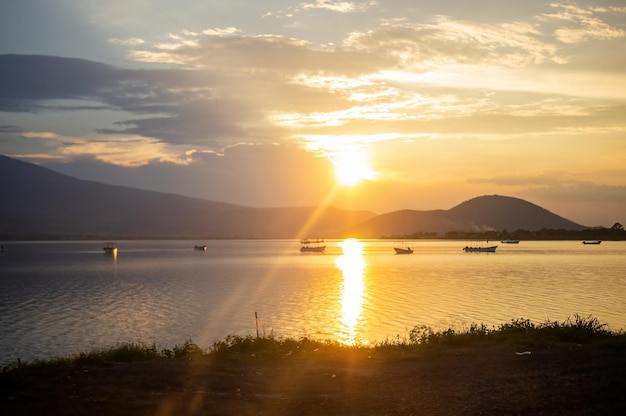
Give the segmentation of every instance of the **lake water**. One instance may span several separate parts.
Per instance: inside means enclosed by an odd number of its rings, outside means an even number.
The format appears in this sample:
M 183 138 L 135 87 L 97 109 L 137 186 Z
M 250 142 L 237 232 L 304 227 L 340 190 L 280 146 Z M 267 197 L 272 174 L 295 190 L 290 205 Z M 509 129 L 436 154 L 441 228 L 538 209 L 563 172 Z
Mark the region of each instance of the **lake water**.
M 616 330 L 626 327 L 626 242 L 604 242 L 600 245 L 584 245 L 577 241 L 523 241 L 519 244 L 500 244 L 496 253 L 463 253 L 465 242 L 432 240 L 414 242 L 414 255 L 394 255 L 392 240 L 364 240 L 328 241 L 325 254 L 299 253 L 300 241 L 288 240 L 207 241 L 207 252 L 193 250 L 194 241 L 119 241 L 117 256 L 103 254 L 102 242 L 9 242 L 0 256 L 0 362 L 51 358 L 132 341 L 167 348 L 190 339 L 205 349 L 230 334 L 245 335 L 266 335 L 328 339 L 346 343 L 372 343 L 406 337 L 415 325 L 428 325 L 434 329 L 467 328 L 472 322 L 498 325 L 516 318 L 563 321 L 577 313 L 582 316 L 592 315 Z

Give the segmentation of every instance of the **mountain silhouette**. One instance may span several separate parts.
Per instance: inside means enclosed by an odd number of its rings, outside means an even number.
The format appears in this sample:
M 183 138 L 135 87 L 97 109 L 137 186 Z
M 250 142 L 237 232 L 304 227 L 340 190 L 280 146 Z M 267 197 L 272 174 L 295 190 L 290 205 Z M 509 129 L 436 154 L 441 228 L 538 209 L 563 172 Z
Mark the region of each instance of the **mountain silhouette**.
M 507 229 L 512 230 L 522 229 L 527 230 L 538 230 L 543 228 L 556 229 L 579 230 L 586 228 L 551 212 L 546 209 L 524 200 L 512 197 L 494 195 L 477 197 L 464 202 L 449 210 L 448 214 L 458 220 L 468 223 L 480 230 L 486 229 L 499 230 Z
M 480 196 L 464 202 L 448 210 L 432 210 L 428 211 L 402 210 L 380 215 L 347 230 L 342 235 L 357 237 L 371 237 L 413 235 L 423 233 L 435 233 L 439 235 L 452 231 L 463 232 L 509 231 L 520 230 L 536 231 L 544 228 L 549 229 L 582 230 L 586 227 L 566 219 L 536 205 L 521 199 L 507 196 L 491 195 L 493 196 Z
M 345 237 L 378 238 L 382 236 L 409 235 L 424 233 L 440 236 L 449 231 L 465 232 L 554 229 L 581 230 L 586 228 L 525 200 L 503 196 L 482 196 L 464 202 L 451 209 L 426 211 L 404 210 L 378 215 L 365 211 L 348 211 L 329 206 L 305 207 L 257 208 L 82 180 L 58 173 L 46 168 L 0 155 L 0 192 L 2 199 L 0 206 L 0 239 L 78 238 L 109 239 L 135 238 L 190 239 L 232 238 L 272 238 Z
M 266 208 L 254 208 L 120 186 L 109 185 L 97 182 L 81 180 L 35 165 L 0 155 L 0 193 L 3 197 L 0 206 L 0 238 L 171 238 L 191 239 L 208 238 L 302 238 L 314 236 L 327 236 L 341 229 L 360 223 L 376 215 L 365 211 L 347 211 L 332 207 Z

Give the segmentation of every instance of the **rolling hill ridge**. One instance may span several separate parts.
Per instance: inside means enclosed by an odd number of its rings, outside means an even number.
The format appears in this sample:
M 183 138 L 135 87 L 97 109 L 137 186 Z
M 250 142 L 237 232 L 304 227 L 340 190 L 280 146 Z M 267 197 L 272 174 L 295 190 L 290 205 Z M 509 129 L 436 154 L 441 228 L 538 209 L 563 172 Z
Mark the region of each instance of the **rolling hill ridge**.
M 504 231 L 526 230 L 533 231 L 544 229 L 584 230 L 586 227 L 564 218 L 534 204 L 518 198 L 495 195 L 477 197 L 462 203 L 448 210 L 435 210 L 425 211 L 403 210 L 380 215 L 375 217 L 347 230 L 343 235 L 356 237 L 391 236 L 429 234 L 436 234 L 440 236 L 451 231 L 471 233 L 483 233 L 489 231 Z
M 3 201 L 0 205 L 0 238 L 22 239 L 39 238 L 127 238 L 131 239 L 152 238 L 187 238 L 191 239 L 222 238 L 300 238 L 313 235 L 328 235 L 349 225 L 356 225 L 376 215 L 372 213 L 363 211 L 347 211 L 332 207 L 254 208 L 175 195 L 81 180 L 64 175 L 39 166 L 0 156 L 0 173 L 4 179 L 0 184 L 0 192 L 3 196 Z
M 152 238 L 171 239 L 264 238 L 346 237 L 377 238 L 384 236 L 430 233 L 440 236 L 449 231 L 468 232 L 496 230 L 538 230 L 544 228 L 555 229 L 582 230 L 586 228 L 524 200 L 505 196 L 481 196 L 464 202 L 448 210 L 433 210 L 427 211 L 403 210 L 379 215 L 366 211 L 349 211 L 329 206 L 305 207 L 256 208 L 81 180 L 32 164 L 0 155 L 0 192 L 2 199 L 0 206 L 0 239 L 82 238 L 105 239 L 129 239 Z

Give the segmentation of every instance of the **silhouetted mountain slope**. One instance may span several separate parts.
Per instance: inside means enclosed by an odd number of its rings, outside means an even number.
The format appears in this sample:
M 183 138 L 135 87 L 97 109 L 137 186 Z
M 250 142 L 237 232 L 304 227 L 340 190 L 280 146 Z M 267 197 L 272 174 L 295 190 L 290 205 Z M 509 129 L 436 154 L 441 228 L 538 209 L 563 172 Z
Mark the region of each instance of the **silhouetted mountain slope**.
M 440 236 L 449 231 L 467 232 L 496 230 L 501 231 L 552 229 L 581 230 L 586 228 L 521 199 L 502 196 L 483 196 L 466 201 L 451 209 L 424 211 L 403 210 L 377 216 L 367 211 L 348 211 L 330 207 L 279 208 L 254 208 L 105 184 L 73 178 L 39 166 L 0 156 L 0 194 L 2 198 L 0 206 L 0 238 L 190 238 L 196 239 L 215 238 L 268 238 L 345 237 L 377 238 L 383 236 L 419 234 L 423 232 L 436 233 Z
M 408 235 L 423 233 L 437 233 L 441 236 L 448 231 L 471 232 L 483 232 L 493 230 L 500 231 L 504 230 L 513 231 L 522 229 L 532 231 L 545 228 L 552 229 L 581 230 L 586 228 L 536 205 L 517 198 L 493 195 L 478 197 L 464 202 L 449 210 L 439 210 L 423 211 L 403 210 L 380 215 L 346 231 L 342 235 L 365 238 L 366 237 L 375 238 L 383 236 Z
M 253 208 L 125 187 L 108 185 L 96 182 L 79 180 L 39 166 L 0 156 L 0 192 L 2 199 L 0 206 L 0 238 L 78 237 L 109 238 L 297 238 L 313 236 L 326 236 L 371 218 L 374 214 L 362 211 L 346 211 L 331 207 L 315 208 Z
M 538 230 L 543 228 L 554 229 L 581 230 L 585 227 L 555 214 L 539 206 L 518 198 L 494 195 L 477 197 L 464 202 L 449 210 L 448 214 L 464 223 L 473 225 L 478 230 L 501 230 L 506 229 L 511 231 L 520 229 L 527 230 Z

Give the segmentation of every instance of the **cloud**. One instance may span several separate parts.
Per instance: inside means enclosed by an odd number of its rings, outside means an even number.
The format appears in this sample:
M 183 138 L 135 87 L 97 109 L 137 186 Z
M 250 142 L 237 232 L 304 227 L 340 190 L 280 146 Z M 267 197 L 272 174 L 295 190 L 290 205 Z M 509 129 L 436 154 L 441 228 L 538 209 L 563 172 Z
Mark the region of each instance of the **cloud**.
M 302 2 L 297 5 L 288 7 L 280 10 L 265 12 L 263 18 L 274 16 L 280 18 L 286 18 L 291 19 L 298 15 L 302 15 L 305 13 L 315 11 L 330 12 L 340 14 L 364 13 L 373 8 L 378 7 L 378 2 L 374 0 L 360 1 L 348 1 L 326 0 L 316 0 L 311 2 Z M 298 22 L 292 22 L 290 26 L 298 26 Z
M 115 41 L 129 46 L 129 58 L 143 64 L 137 69 L 127 69 L 84 60 L 55 57 L 0 55 L 0 112 L 35 113 L 77 110 L 118 112 L 117 122 L 95 127 L 89 140 L 123 137 L 143 137 L 153 144 L 220 153 L 234 143 L 297 143 L 316 146 L 331 137 L 337 143 L 316 147 L 322 152 L 361 140 L 363 144 L 381 140 L 405 140 L 422 137 L 482 139 L 510 139 L 525 134 L 572 134 L 599 129 L 593 118 L 602 108 L 608 116 L 601 118 L 609 130 L 624 131 L 624 124 L 616 114 L 626 90 L 626 79 L 619 72 L 609 75 L 588 69 L 584 72 L 571 65 L 571 57 L 562 53 L 561 44 L 546 34 L 550 23 L 567 21 L 598 28 L 603 27 L 596 21 L 603 11 L 554 4 L 556 14 L 496 23 L 461 20 L 441 15 L 423 23 L 391 18 L 372 28 L 352 31 L 340 44 L 321 44 L 281 35 L 251 34 L 232 26 L 167 34 L 168 42 Z M 377 5 L 373 2 L 339 2 L 319 1 L 299 4 L 303 7 L 354 10 Z M 599 104 L 598 99 L 616 100 Z
M 234 34 L 226 36 L 216 36 L 211 34 L 194 38 L 194 45 L 185 45 L 182 41 L 177 48 L 168 51 L 162 50 L 154 51 L 149 49 L 135 50 L 130 53 L 129 57 L 141 62 L 164 63 L 176 63 L 190 68 L 210 70 L 233 76 L 237 75 L 245 77 L 255 76 L 262 80 L 269 76 L 273 81 L 288 82 L 291 76 L 301 73 L 324 73 L 356 76 L 392 65 L 394 61 L 369 51 L 357 51 L 323 45 L 315 45 L 307 41 L 276 35 L 252 35 Z
M 322 9 L 340 13 L 344 13 L 363 12 L 376 5 L 376 1 L 355 2 L 347 1 L 319 0 L 307 3 L 301 3 L 296 10 L 300 11 L 310 9 Z
M 109 42 L 114 44 L 126 46 L 135 46 L 140 45 L 145 43 L 145 40 L 141 39 L 142 38 L 130 37 L 132 38 L 123 39 L 113 38 L 109 39 Z
M 480 178 L 470 178 L 466 181 L 469 183 L 484 184 L 492 184 L 500 186 L 530 186 L 534 187 L 538 186 L 542 187 L 549 186 L 554 186 L 559 184 L 564 180 L 563 175 L 553 174 L 543 174 L 541 175 L 509 175 Z
M 435 23 L 427 24 L 392 23 L 364 32 L 353 32 L 340 47 L 312 44 L 306 41 L 273 35 L 246 35 L 233 28 L 205 30 L 203 34 L 193 33 L 194 42 L 186 44 L 182 41 L 176 47 L 166 51 L 136 50 L 131 53 L 132 58 L 143 62 L 174 63 L 207 72 L 207 79 L 213 78 L 228 89 L 215 86 L 215 94 L 245 97 L 237 102 L 250 104 L 254 108 L 262 108 L 269 122 L 281 120 L 281 127 L 296 126 L 285 121 L 289 119 L 305 121 L 309 119 L 308 127 L 340 125 L 351 119 L 367 119 L 376 116 L 388 119 L 411 118 L 405 110 L 419 104 L 422 117 L 428 109 L 423 94 L 417 96 L 406 89 L 407 83 L 399 84 L 396 79 L 386 79 L 384 75 L 400 70 L 426 74 L 448 68 L 461 74 L 472 69 L 468 66 L 487 65 L 517 67 L 541 63 L 547 61 L 562 62 L 554 46 L 536 39 L 537 29 L 528 23 L 516 22 L 500 25 L 480 25 L 439 17 Z M 426 84 L 432 82 L 431 78 L 417 81 Z M 428 97 L 427 101 L 443 101 L 439 98 Z M 450 112 L 450 94 L 445 99 Z M 464 77 L 459 83 L 467 83 Z
M 36 104 L 37 100 L 82 98 L 99 96 L 101 92 L 112 87 L 119 79 L 118 74 L 110 66 L 85 60 L 78 59 L 36 56 L 8 55 L 0 55 L 0 111 L 32 111 L 38 108 Z
M 219 28 L 207 29 L 202 32 L 204 34 L 210 36 L 215 36 L 219 37 L 230 36 L 235 34 L 241 32 L 241 30 L 234 27 L 228 27 L 226 28 Z M 193 35 L 197 36 L 200 34 L 195 34 Z
M 193 153 L 190 147 L 170 145 L 168 143 L 151 138 L 134 135 L 108 135 L 105 140 L 102 136 L 93 135 L 82 137 L 68 136 L 46 131 L 21 131 L 15 135 L 23 142 L 28 142 L 31 147 L 46 147 L 52 150 L 54 155 L 52 159 L 70 160 L 84 158 L 89 158 L 114 165 L 128 167 L 143 166 L 155 161 L 166 162 L 183 165 L 189 163 L 188 154 Z M 38 155 L 22 154 L 21 157 L 27 159 L 40 158 Z M 11 142 L 11 137 L 6 139 Z M 36 146 L 37 141 L 40 145 Z
M 176 148 L 158 140 L 140 136 L 135 136 L 126 135 L 122 136 L 113 136 L 107 137 L 106 141 L 96 139 L 88 138 L 77 140 L 72 143 L 64 143 L 60 148 L 59 154 L 69 158 L 90 156 L 97 160 L 114 165 L 129 167 L 143 166 L 155 160 L 163 162 L 185 165 L 187 161 Z
M 243 100 L 223 95 L 215 91 L 221 88 L 219 79 L 205 79 L 206 73 L 192 70 L 128 70 L 84 60 L 56 57 L 5 55 L 0 57 L 0 111 L 11 112 L 72 111 L 80 108 L 94 110 L 114 110 L 128 113 L 129 118 L 118 122 L 119 129 L 100 129 L 96 131 L 106 134 L 138 135 L 179 144 L 203 143 L 207 147 L 223 147 L 231 143 L 233 138 L 239 141 L 244 140 L 249 132 L 241 124 L 251 122 L 258 114 L 252 115 L 250 108 Z M 91 101 L 103 104 L 78 107 L 74 103 Z
M 169 143 L 204 145 L 209 148 L 221 148 L 235 141 L 244 140 L 250 136 L 250 132 L 238 122 L 242 119 L 247 119 L 244 109 L 236 104 L 223 100 L 216 102 L 205 100 L 190 104 L 181 103 L 175 110 L 176 114 L 166 116 L 137 118 L 118 122 L 119 129 L 99 129 L 98 133 L 109 134 L 132 134 L 158 138 Z
M 625 37 L 626 31 L 617 27 L 611 25 L 602 19 L 599 15 L 610 13 L 626 13 L 623 8 L 583 8 L 573 4 L 566 4 L 554 3 L 550 6 L 557 10 L 555 13 L 545 13 L 540 18 L 560 21 L 569 24 L 555 30 L 554 34 L 559 41 L 570 44 L 578 43 L 592 39 L 609 39 Z
M 430 71 L 441 66 L 487 64 L 492 65 L 514 67 L 526 66 L 550 61 L 559 63 L 565 61 L 558 53 L 556 46 L 541 40 L 537 28 L 528 23 L 520 22 L 492 25 L 456 20 L 446 16 L 437 16 L 434 23 L 387 22 L 384 26 L 363 32 L 354 32 L 344 41 L 343 46 L 362 51 L 366 51 L 382 56 L 393 56 L 399 67 L 405 68 L 420 72 Z
M 12 125 L 0 125 L 0 133 L 17 133 L 21 132 L 21 129 L 19 127 Z

